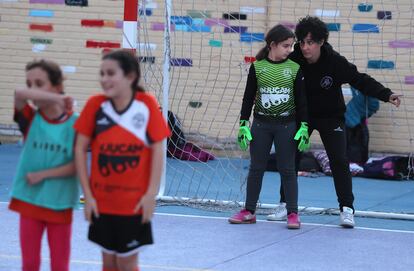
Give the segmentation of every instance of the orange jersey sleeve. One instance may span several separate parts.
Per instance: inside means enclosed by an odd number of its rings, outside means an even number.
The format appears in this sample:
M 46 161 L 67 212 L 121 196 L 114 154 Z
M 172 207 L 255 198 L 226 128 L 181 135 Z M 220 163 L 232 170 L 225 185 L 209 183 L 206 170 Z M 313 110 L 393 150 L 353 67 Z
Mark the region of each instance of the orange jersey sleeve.
M 95 121 L 96 113 L 99 109 L 103 101 L 107 99 L 104 95 L 95 95 L 97 96 L 92 96 L 87 102 L 75 124 L 74 127 L 77 132 L 91 138 L 93 136 L 95 129 L 96 122 Z

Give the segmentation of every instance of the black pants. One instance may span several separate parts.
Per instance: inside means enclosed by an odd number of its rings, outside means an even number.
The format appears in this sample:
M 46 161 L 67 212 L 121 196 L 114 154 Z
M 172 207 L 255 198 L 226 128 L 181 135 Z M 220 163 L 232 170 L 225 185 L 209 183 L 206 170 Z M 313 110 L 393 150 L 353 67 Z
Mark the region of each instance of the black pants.
M 349 169 L 349 161 L 347 155 L 346 140 L 345 125 L 343 120 L 339 119 L 312 119 L 309 124 L 309 134 L 311 134 L 313 130 L 317 130 L 319 133 L 323 144 L 330 162 L 335 188 L 340 209 L 344 206 L 354 209 L 353 205 L 354 199 L 352 188 L 352 176 Z M 280 194 L 280 201 L 285 203 L 285 197 L 283 192 L 283 188 L 281 185 Z
M 250 152 L 251 162 L 247 179 L 246 200 L 246 209 L 255 212 L 262 185 L 262 181 L 272 144 L 276 146 L 277 150 L 276 154 L 277 158 L 277 163 L 286 198 L 286 207 L 289 212 L 298 212 L 298 194 L 297 177 L 295 168 L 296 150 L 296 143 L 294 137 L 296 130 L 296 122 L 292 121 L 284 123 L 274 120 L 262 120 L 254 118 L 251 129 L 253 139 L 250 145 Z

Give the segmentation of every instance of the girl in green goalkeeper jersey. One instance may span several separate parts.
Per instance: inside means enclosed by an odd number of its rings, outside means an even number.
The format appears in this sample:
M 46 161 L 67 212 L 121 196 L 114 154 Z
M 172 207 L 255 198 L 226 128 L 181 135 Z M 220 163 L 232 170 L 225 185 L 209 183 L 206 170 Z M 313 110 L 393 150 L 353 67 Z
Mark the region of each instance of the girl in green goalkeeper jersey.
M 265 47 L 260 50 L 256 57 L 256 61 L 250 67 L 241 110 L 240 127 L 238 141 L 242 150 L 247 150 L 249 140 L 251 161 L 247 181 L 247 192 L 245 208 L 229 218 L 229 222 L 238 224 L 243 223 L 247 224 L 256 222 L 255 210 L 261 189 L 263 177 L 272 144 L 277 145 L 277 162 L 286 197 L 288 214 L 288 228 L 295 229 L 300 228 L 300 222 L 298 214 L 298 187 L 295 167 L 296 149 L 303 151 L 309 147 L 309 139 L 307 129 L 307 108 L 303 77 L 299 65 L 288 58 L 295 40 L 293 31 L 281 25 L 276 25 L 267 34 L 265 39 L 266 43 Z M 253 121 L 251 127 L 251 133 L 248 123 L 253 108 Z

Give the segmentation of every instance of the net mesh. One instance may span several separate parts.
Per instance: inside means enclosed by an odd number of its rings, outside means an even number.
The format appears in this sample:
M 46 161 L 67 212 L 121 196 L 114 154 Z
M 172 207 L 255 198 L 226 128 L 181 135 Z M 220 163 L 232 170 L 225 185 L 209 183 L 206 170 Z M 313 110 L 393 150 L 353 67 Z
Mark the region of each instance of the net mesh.
M 169 120 L 176 138 L 169 141 L 169 158 L 167 162 L 167 176 L 165 194 L 169 199 L 165 204 L 171 204 L 171 198 L 177 204 L 198 207 L 215 205 L 221 209 L 238 207 L 244 199 L 247 170 L 249 164 L 248 153 L 239 152 L 235 143 L 242 98 L 250 62 L 263 45 L 263 39 L 267 30 L 277 23 L 281 23 L 293 29 L 298 19 L 309 14 L 318 16 L 327 23 L 330 30 L 330 43 L 362 72 L 367 72 L 395 92 L 404 95 L 405 101 L 398 110 L 387 104 L 381 104 L 381 110 L 370 120 L 371 150 L 384 153 L 397 152 L 413 154 L 413 115 L 411 106 L 414 78 L 413 63 L 413 1 L 317 1 L 281 1 L 210 0 L 206 1 L 180 0 L 172 1 L 170 18 L 169 55 L 171 59 L 168 108 L 176 117 L 170 116 Z M 137 53 L 140 57 L 145 87 L 162 101 L 162 73 L 164 57 L 164 26 L 167 20 L 164 12 L 167 1 L 139 1 L 138 43 Z M 312 139 L 314 147 L 320 145 L 319 138 L 315 132 Z M 208 154 L 214 155 L 215 159 L 210 161 Z M 345 98 L 350 98 L 345 86 Z M 320 208 L 317 212 L 330 209 Z M 279 201 L 276 195 L 274 202 Z

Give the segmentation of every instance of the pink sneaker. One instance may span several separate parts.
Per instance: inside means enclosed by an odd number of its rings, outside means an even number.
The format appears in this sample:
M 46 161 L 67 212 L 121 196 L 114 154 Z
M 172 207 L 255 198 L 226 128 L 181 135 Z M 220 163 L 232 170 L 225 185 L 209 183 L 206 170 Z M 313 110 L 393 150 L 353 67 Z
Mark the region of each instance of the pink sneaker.
M 301 224 L 300 222 L 299 215 L 296 213 L 290 213 L 287 217 L 287 228 L 290 229 L 299 229 Z
M 251 224 L 256 223 L 256 215 L 252 214 L 251 212 L 244 209 L 240 211 L 232 216 L 228 219 L 229 223 L 234 224 Z

